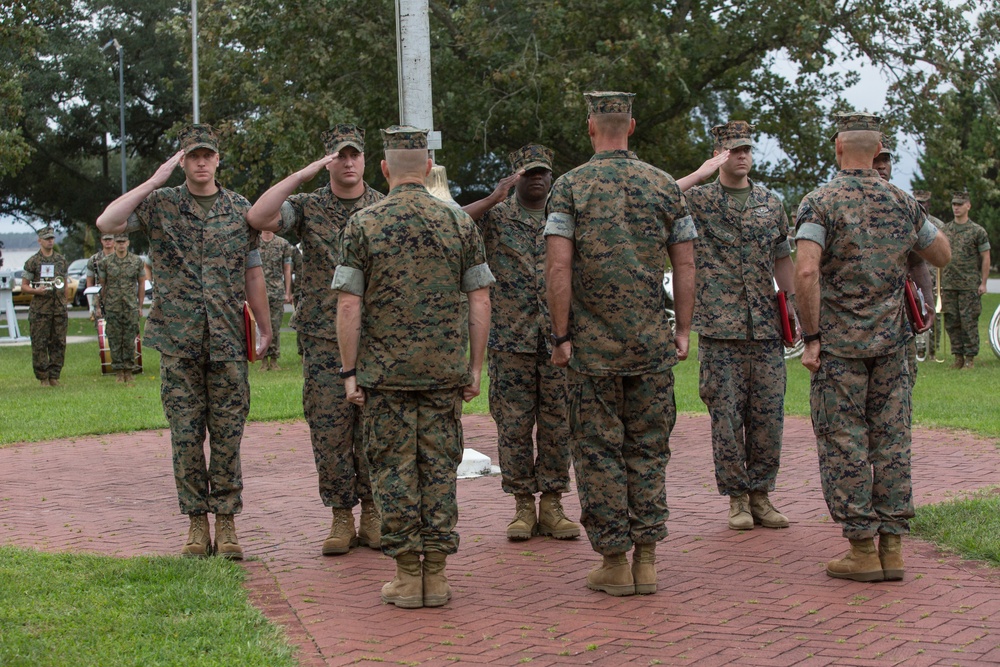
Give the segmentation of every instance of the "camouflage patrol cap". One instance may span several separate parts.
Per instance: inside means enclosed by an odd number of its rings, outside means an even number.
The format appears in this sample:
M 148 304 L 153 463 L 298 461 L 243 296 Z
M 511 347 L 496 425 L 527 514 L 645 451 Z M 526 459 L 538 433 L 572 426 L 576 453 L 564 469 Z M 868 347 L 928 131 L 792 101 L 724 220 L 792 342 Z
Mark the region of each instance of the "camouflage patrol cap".
M 113 237 L 116 242 L 121 241 L 127 241 L 129 240 L 129 236 L 126 232 L 121 234 L 117 234 L 113 236 Z
M 871 131 L 880 132 L 881 117 L 871 114 L 859 112 L 850 112 L 852 113 L 834 114 L 833 118 L 836 129 L 834 133 L 831 137 L 831 141 L 835 140 L 840 132 L 849 131 Z
M 102 241 L 107 240 L 114 240 L 116 235 L 111 233 L 105 233 L 101 235 L 101 239 Z
M 893 156 L 892 152 L 894 148 L 894 140 L 883 132 L 880 132 L 882 148 L 876 157 L 884 157 L 891 160 Z
M 608 114 L 631 114 L 632 102 L 635 95 L 634 93 L 612 91 L 592 91 L 583 93 L 588 105 L 589 114 L 593 115 Z
M 954 191 L 952 195 L 952 204 L 970 202 L 970 196 L 967 190 L 960 191 Z
M 517 150 L 510 153 L 508 157 L 513 170 L 516 171 L 523 170 L 526 172 L 532 169 L 539 168 L 543 168 L 552 171 L 552 167 L 553 151 L 547 147 L 539 144 L 528 144 Z
M 199 148 L 206 148 L 214 152 L 219 153 L 218 147 L 219 143 L 217 135 L 215 131 L 210 125 L 204 124 L 196 124 L 187 126 L 181 131 L 179 136 L 181 148 L 186 155 Z
M 924 203 L 929 202 L 932 196 L 931 192 L 922 190 L 914 190 L 913 195 L 917 202 Z
M 716 146 L 727 150 L 743 146 L 752 146 L 751 134 L 755 127 L 747 122 L 740 120 L 734 120 L 722 125 L 713 127 L 711 131 L 716 140 Z
M 364 129 L 352 124 L 336 124 L 329 130 L 325 131 L 321 136 L 324 146 L 327 155 L 338 154 L 345 146 L 351 146 L 360 152 L 364 154 L 364 143 L 365 133 Z
M 381 134 L 385 150 L 402 150 L 427 149 L 428 145 L 427 140 L 427 130 L 409 126 L 392 125 L 388 128 L 381 130 Z
M 38 239 L 44 239 L 55 238 L 55 234 L 54 229 L 50 226 L 45 226 L 37 231 L 37 235 Z

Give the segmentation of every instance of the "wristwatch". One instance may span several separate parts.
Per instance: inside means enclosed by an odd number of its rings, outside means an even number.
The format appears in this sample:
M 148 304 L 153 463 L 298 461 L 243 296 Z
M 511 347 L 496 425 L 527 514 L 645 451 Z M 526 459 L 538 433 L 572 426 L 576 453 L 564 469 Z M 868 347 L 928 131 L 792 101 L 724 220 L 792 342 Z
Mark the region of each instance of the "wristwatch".
M 356 375 L 356 367 L 349 370 L 345 370 L 341 368 L 339 375 L 341 379 L 346 379 L 352 377 Z
M 558 336 L 554 333 L 550 335 L 553 342 L 553 345 L 557 347 L 563 344 L 572 340 L 572 334 L 568 333 L 562 336 Z
M 805 343 L 809 343 L 815 341 L 819 341 L 821 337 L 820 331 L 813 334 L 802 334 L 802 341 Z

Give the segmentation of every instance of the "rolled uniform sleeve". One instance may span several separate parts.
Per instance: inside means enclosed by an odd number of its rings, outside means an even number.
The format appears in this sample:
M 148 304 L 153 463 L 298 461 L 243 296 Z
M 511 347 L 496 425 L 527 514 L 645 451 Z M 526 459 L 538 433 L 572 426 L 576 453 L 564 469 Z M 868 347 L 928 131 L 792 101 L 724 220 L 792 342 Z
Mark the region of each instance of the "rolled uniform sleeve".
M 555 235 L 571 239 L 575 239 L 575 208 L 573 203 L 571 186 L 567 183 L 565 177 L 560 177 L 553 185 L 546 206 L 546 224 L 543 236 Z
M 467 293 L 493 285 L 496 281 L 489 267 L 485 262 L 468 269 L 462 277 L 461 287 L 462 291 Z
M 262 259 L 260 253 L 258 249 L 253 249 L 248 252 L 247 256 L 246 269 L 250 269 L 262 266 Z
M 296 229 L 303 217 L 303 211 L 296 198 L 292 197 L 283 202 L 280 208 L 277 234 L 284 236 L 292 229 Z
M 568 214 L 559 212 L 553 212 L 548 215 L 544 232 L 544 236 L 558 236 L 573 239 L 575 235 L 575 222 L 572 216 Z
M 667 241 L 668 245 L 675 245 L 681 243 L 692 241 L 698 237 L 696 226 L 691 215 L 685 215 L 675 220 Z
M 343 265 L 337 265 L 331 286 L 332 290 L 343 291 L 358 296 L 363 296 L 365 289 L 365 279 L 364 274 L 361 270 L 351 267 Z
M 925 218 L 923 224 L 918 232 L 918 236 L 916 246 L 917 249 L 921 250 L 925 249 L 931 245 L 935 239 L 939 230 L 929 219 Z
M 816 243 L 822 248 L 826 249 L 826 229 L 822 224 L 808 200 L 803 200 L 798 210 L 796 218 L 796 240 L 807 240 Z

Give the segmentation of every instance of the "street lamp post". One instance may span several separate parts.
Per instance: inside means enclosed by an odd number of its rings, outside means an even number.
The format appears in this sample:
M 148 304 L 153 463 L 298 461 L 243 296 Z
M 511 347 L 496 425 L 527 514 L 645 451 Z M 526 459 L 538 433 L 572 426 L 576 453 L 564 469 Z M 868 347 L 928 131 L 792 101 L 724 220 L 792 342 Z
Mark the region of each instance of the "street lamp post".
M 121 188 L 123 194 L 127 192 L 126 149 L 125 124 L 125 109 L 123 75 L 123 48 L 117 39 L 113 39 L 102 47 L 102 51 L 112 47 L 117 51 L 119 63 L 119 83 L 120 105 L 120 151 L 121 173 Z
M 197 16 L 198 12 L 197 5 L 197 0 L 192 0 L 192 68 L 193 90 L 193 124 L 199 124 L 199 82 L 198 59 L 198 29 Z

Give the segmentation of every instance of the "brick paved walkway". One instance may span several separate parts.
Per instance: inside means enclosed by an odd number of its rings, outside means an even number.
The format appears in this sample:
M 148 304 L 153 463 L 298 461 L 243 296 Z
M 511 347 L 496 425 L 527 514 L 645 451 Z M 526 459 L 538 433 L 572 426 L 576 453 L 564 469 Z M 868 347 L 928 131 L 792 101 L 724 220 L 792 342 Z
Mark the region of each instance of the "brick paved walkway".
M 652 596 L 614 598 L 587 590 L 583 580 L 597 558 L 585 539 L 561 542 L 545 538 L 510 544 L 503 535 L 512 507 L 495 477 L 459 481 L 461 549 L 448 563 L 455 599 L 444 608 L 406 611 L 380 604 L 378 590 L 393 572 L 393 561 L 367 548 L 334 558 L 318 555 L 330 514 L 318 501 L 308 430 L 304 422 L 249 424 L 244 442 L 245 508 L 237 526 L 250 560 L 246 564 L 252 598 L 300 648 L 300 664 L 311 667 L 377 662 L 411 665 L 470 663 L 553 665 L 727 665 L 1000 665 L 1000 573 L 945 555 L 917 539 L 905 542 L 907 570 L 905 581 L 864 584 L 830 579 L 822 572 L 825 561 L 842 553 L 845 543 L 822 502 L 812 433 L 807 420 L 789 418 L 775 503 L 794 521 L 788 530 L 739 533 L 726 529 L 727 501 L 715 494 L 707 417 L 686 416 L 679 419 L 667 474 L 671 534 L 658 548 L 659 593 Z M 153 431 L 16 446 L 0 450 L 0 543 L 58 551 L 81 551 L 120 555 L 176 553 L 186 534 L 187 521 L 177 513 L 167 432 Z M 914 475 L 918 504 L 1000 482 L 1000 451 L 993 444 L 950 432 L 921 431 L 914 434 Z M 465 418 L 467 445 L 496 458 L 495 428 L 487 416 Z M 573 494 L 564 502 L 571 517 L 580 513 Z

